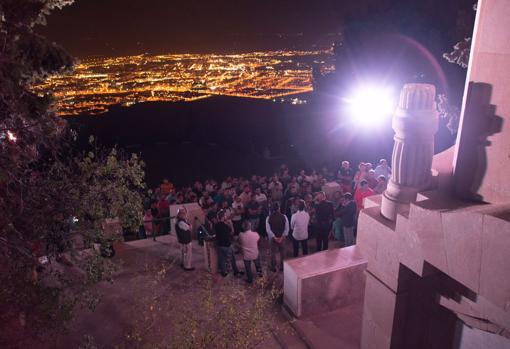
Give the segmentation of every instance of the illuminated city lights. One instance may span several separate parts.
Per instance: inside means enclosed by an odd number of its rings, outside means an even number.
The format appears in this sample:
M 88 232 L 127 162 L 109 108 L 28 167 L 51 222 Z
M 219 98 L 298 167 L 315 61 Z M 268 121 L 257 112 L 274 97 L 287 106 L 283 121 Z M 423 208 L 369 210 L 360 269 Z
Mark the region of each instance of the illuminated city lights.
M 56 109 L 59 115 L 96 114 L 104 113 L 113 105 L 131 106 L 137 103 L 153 101 L 173 102 L 180 101 L 191 101 L 215 95 L 221 95 L 253 98 L 272 99 L 312 91 L 312 67 L 316 66 L 322 72 L 328 72 L 333 69 L 328 60 L 331 54 L 327 51 L 274 51 L 224 55 L 210 54 L 180 54 L 127 56 L 111 58 L 89 58 L 76 65 L 73 74 L 50 77 L 45 83 L 33 87 L 38 94 L 53 93 L 56 100 Z M 302 104 L 297 98 L 292 104 Z

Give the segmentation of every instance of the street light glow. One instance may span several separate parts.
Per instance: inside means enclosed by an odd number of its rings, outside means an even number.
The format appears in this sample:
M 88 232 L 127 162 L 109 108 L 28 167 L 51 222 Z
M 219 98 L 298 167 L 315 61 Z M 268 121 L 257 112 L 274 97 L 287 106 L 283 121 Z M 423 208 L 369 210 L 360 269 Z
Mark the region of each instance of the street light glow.
M 395 105 L 393 94 L 391 89 L 386 87 L 370 86 L 362 86 L 356 90 L 345 100 L 348 114 L 352 118 L 353 122 L 367 126 L 375 126 L 388 119 L 394 111 Z

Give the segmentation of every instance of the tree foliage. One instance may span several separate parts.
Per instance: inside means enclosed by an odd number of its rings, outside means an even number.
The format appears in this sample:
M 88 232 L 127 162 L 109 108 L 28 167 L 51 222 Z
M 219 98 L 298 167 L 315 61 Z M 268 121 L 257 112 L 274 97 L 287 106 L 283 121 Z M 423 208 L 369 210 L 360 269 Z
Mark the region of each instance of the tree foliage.
M 460 65 L 463 68 L 467 68 L 469 61 L 470 54 L 471 38 L 469 37 L 455 44 L 452 51 L 449 53 L 444 53 L 443 56 L 448 62 Z
M 70 0 L 0 0 L 0 212 L 0 307 L 0 345 L 18 343 L 22 338 L 33 340 L 34 336 L 51 333 L 48 329 L 60 328 L 72 316 L 74 308 L 79 305 L 94 307 L 98 297 L 91 292 L 92 286 L 98 282 L 110 279 L 112 264 L 89 246 L 93 243 L 109 243 L 119 237 L 120 229 L 108 229 L 107 219 L 118 219 L 127 230 L 139 227 L 142 209 L 141 191 L 144 187 L 143 163 L 135 156 L 127 157 L 116 149 L 102 150 L 92 139 L 89 152 L 79 153 L 73 148 L 72 134 L 64 120 L 54 114 L 51 95 L 36 95 L 30 87 L 53 74 L 60 74 L 72 69 L 73 59 L 59 46 L 48 41 L 34 31 L 35 26 L 45 23 L 48 14 L 74 2 Z
M 466 13 L 464 12 L 464 16 L 458 16 L 455 30 L 457 34 L 464 38 L 464 39 L 458 42 L 453 46 L 453 50 L 451 52 L 443 54 L 443 58 L 447 60 L 450 63 L 456 64 L 463 68 L 467 68 L 469 63 L 471 44 L 471 37 L 464 37 L 471 30 L 471 26 L 467 24 L 470 21 L 466 19 Z M 460 120 L 460 108 L 450 103 L 447 95 L 442 94 L 438 96 L 438 109 L 440 117 L 447 121 L 447 127 L 453 135 L 458 131 Z M 477 5 L 476 2 L 473 6 L 473 10 L 477 12 Z

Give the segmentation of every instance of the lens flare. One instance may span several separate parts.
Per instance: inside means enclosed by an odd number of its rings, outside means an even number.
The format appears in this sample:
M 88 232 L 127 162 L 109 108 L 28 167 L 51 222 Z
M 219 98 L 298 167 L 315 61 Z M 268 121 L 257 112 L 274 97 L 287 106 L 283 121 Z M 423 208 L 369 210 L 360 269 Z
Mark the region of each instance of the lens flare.
M 391 118 L 391 114 L 394 112 L 395 106 L 395 99 L 392 91 L 390 88 L 374 86 L 363 86 L 354 91 L 352 95 L 345 100 L 348 114 L 352 119 L 353 122 L 367 126 L 375 126 Z

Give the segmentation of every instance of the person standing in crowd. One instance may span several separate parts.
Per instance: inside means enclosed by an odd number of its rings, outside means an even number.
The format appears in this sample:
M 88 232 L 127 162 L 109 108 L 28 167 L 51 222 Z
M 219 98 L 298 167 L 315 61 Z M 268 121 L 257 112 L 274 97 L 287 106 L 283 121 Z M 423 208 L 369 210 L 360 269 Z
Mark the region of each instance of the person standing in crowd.
M 251 230 L 251 226 L 250 222 L 246 220 L 242 222 L 242 227 L 243 231 L 239 235 L 239 240 L 242 252 L 248 284 L 253 282 L 253 275 L 251 265 L 252 261 L 254 263 L 258 276 L 261 277 L 262 275 L 262 270 L 260 262 L 259 252 L 258 247 L 258 243 L 260 238 L 259 234 Z
M 368 170 L 366 180 L 368 184 L 368 187 L 372 189 L 372 190 L 376 187 L 378 183 L 378 178 L 377 180 L 376 174 L 374 170 Z
M 150 209 L 146 210 L 144 215 L 143 222 L 144 227 L 146 235 L 153 235 L 153 218 L 152 213 Z
M 153 236 L 152 234 L 154 242 L 156 240 L 156 236 L 160 235 L 161 221 L 159 218 L 159 212 L 157 202 L 153 202 L 151 208 L 152 223 L 153 230 L 152 228 Z
M 363 162 L 361 162 L 358 167 L 358 170 L 354 176 L 353 180 L 354 184 L 354 189 L 357 189 L 362 180 L 365 180 L 367 175 L 366 164 Z
M 243 188 L 243 192 L 239 195 L 244 206 L 246 207 L 246 206 L 250 200 L 251 200 L 252 196 L 251 190 L 249 185 L 245 185 Z
M 331 232 L 332 224 L 334 217 L 334 210 L 333 203 L 327 200 L 326 195 L 323 191 L 318 194 L 318 202 L 315 208 L 317 229 L 317 235 L 316 239 L 317 243 L 317 251 L 328 250 L 329 244 L 329 233 Z
M 208 210 L 214 205 L 214 201 L 211 197 L 209 192 L 208 191 L 204 191 L 202 194 L 202 196 L 199 200 L 199 204 L 201 208 L 207 211 Z
M 343 199 L 343 192 L 341 191 L 334 191 L 332 195 L 332 201 L 334 208 L 335 209 L 342 205 Z
M 277 175 L 273 176 L 272 181 L 269 183 L 268 188 L 271 194 L 271 200 L 274 201 L 279 201 L 282 199 L 283 193 L 283 186 L 281 182 L 278 179 Z
M 219 261 L 220 267 L 221 275 L 225 277 L 228 275 L 227 267 L 227 263 L 230 262 L 234 275 L 237 276 L 241 274 L 238 269 L 233 251 L 231 246 L 233 239 L 233 233 L 231 228 L 225 221 L 226 217 L 224 211 L 219 211 L 217 217 L 218 221 L 214 227 L 218 248 Z
M 360 183 L 359 187 L 356 189 L 354 197 L 357 206 L 358 212 L 362 209 L 364 208 L 364 199 L 375 194 L 373 190 L 372 189 L 368 187 L 368 183 L 366 180 L 362 180 Z
M 300 200 L 298 206 L 298 211 L 292 215 L 290 225 L 292 230 L 293 244 L 293 253 L 294 257 L 297 257 L 299 252 L 299 245 L 301 245 L 303 255 L 308 255 L 308 246 L 307 242 L 308 238 L 308 226 L 310 222 L 310 218 L 309 214 L 305 210 L 305 204 L 304 200 Z
M 344 204 L 341 210 L 341 223 L 343 227 L 343 234 L 344 238 L 345 246 L 349 246 L 355 244 L 354 237 L 354 228 L 356 221 L 357 209 L 356 204 L 353 200 L 352 193 L 344 193 Z
M 345 240 L 343 235 L 343 228 L 341 216 L 341 212 L 342 206 L 340 205 L 335 211 L 335 219 L 333 222 L 332 228 L 334 239 L 337 241 L 343 241 L 345 245 Z
M 160 219 L 161 225 L 161 234 L 165 234 L 169 233 L 170 229 L 170 215 L 169 206 L 170 206 L 168 201 L 164 195 L 160 195 L 160 199 L 158 202 L 158 218 Z
M 182 261 L 181 266 L 184 270 L 189 271 L 195 270 L 192 266 L 192 246 L 191 229 L 191 225 L 187 221 L 187 210 L 184 208 L 179 208 L 177 215 L 177 220 L 175 225 L 178 241 L 181 245 L 181 251 Z
M 283 264 L 285 251 L 284 246 L 284 242 L 288 234 L 289 230 L 289 222 L 286 216 L 280 212 L 280 206 L 278 202 L 274 202 L 272 208 L 271 214 L 267 217 L 266 222 L 266 230 L 269 240 L 270 244 L 271 262 L 271 270 L 276 273 L 276 254 L 279 254 L 279 265 L 280 271 L 283 271 Z
M 386 190 L 387 186 L 387 180 L 385 176 L 381 175 L 378 178 L 378 182 L 375 188 L 374 187 L 374 192 L 377 194 L 381 194 Z
M 256 194 L 252 194 L 250 201 L 246 204 L 246 219 L 250 221 L 252 230 L 259 232 L 259 228 L 261 209 L 260 205 L 256 200 Z
M 169 182 L 167 178 L 165 178 L 161 184 L 160 187 L 161 195 L 162 193 L 165 197 L 169 195 L 174 188 L 173 184 Z
M 260 187 L 257 187 L 255 190 L 255 199 L 259 204 L 262 208 L 266 207 L 268 199 L 267 198 L 267 197 L 262 191 Z
M 237 235 L 241 232 L 242 228 L 241 223 L 242 225 L 242 217 L 244 213 L 244 206 L 243 204 L 240 196 L 236 196 L 233 203 L 232 204 L 232 214 L 231 218 L 233 225 L 234 230 L 234 234 Z
M 375 170 L 375 174 L 376 178 L 379 178 L 380 175 L 384 176 L 386 180 L 389 180 L 392 172 L 391 173 L 391 169 L 388 165 L 386 159 L 381 159 L 379 162 L 379 163 Z
M 195 217 L 195 223 L 198 224 L 197 234 L 197 238 L 199 245 L 203 245 L 205 240 L 211 240 L 215 235 L 214 230 L 214 226 L 217 221 L 217 216 L 215 212 L 209 211 L 205 217 L 203 225 L 198 221 L 198 217 Z
M 193 189 L 192 189 L 194 193 L 198 196 L 202 195 L 202 193 L 204 189 L 203 184 L 199 181 L 195 181 L 194 186 L 193 184 Z

